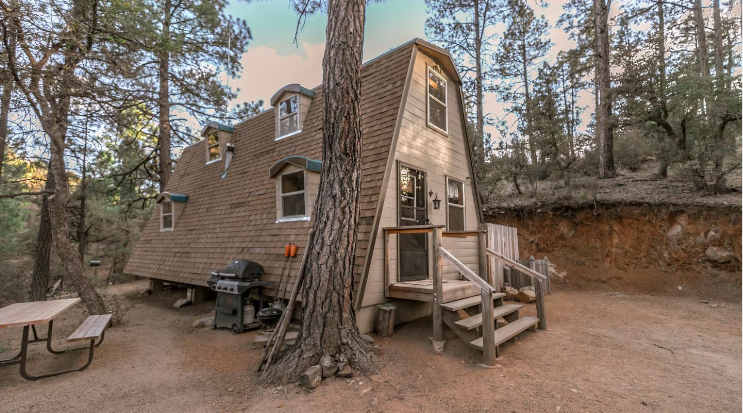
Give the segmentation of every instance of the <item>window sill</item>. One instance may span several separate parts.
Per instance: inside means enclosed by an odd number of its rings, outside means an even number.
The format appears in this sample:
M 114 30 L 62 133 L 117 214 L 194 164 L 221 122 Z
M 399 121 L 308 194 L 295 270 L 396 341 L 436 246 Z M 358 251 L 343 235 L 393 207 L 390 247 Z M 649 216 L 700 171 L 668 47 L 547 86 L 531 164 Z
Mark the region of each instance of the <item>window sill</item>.
M 210 161 L 206 162 L 206 165 L 212 164 L 218 162 L 222 160 L 222 158 L 217 158 L 217 159 Z
M 288 134 L 283 135 L 276 138 L 275 137 L 275 141 L 277 141 L 293 136 L 298 134 L 302 132 L 302 131 L 300 128 L 298 131 L 292 132 Z
M 293 216 L 291 217 L 283 217 L 276 220 L 276 223 L 289 222 L 306 221 L 310 221 L 312 217 L 308 216 Z
M 171 232 L 175 229 L 171 228 L 161 228 L 160 232 Z
M 448 137 L 448 132 L 443 130 L 436 126 L 430 123 L 427 123 L 427 126 L 437 132 L 447 137 Z

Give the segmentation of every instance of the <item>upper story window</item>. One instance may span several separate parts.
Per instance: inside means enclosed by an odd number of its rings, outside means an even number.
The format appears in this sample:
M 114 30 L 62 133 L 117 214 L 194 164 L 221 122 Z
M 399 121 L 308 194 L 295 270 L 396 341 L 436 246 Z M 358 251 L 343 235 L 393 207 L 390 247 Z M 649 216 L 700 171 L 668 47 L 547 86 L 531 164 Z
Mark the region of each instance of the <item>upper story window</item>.
M 427 121 L 428 125 L 446 134 L 448 130 L 447 97 L 447 82 L 442 75 L 436 72 L 435 67 L 428 67 L 428 90 Z
M 464 231 L 465 229 L 464 183 L 447 177 L 447 227 L 449 231 Z
M 207 144 L 208 162 L 215 161 L 221 159 L 220 147 L 219 132 L 215 131 L 207 135 Z
M 298 171 L 281 175 L 281 192 L 282 214 L 282 218 L 306 216 L 305 199 L 305 184 L 304 180 L 305 176 L 304 171 Z
M 299 130 L 299 100 L 298 95 L 294 95 L 280 102 L 279 107 L 279 138 L 296 132 Z
M 172 201 L 168 200 L 164 200 L 160 203 L 161 213 L 161 231 L 166 231 L 173 230 L 173 206 Z

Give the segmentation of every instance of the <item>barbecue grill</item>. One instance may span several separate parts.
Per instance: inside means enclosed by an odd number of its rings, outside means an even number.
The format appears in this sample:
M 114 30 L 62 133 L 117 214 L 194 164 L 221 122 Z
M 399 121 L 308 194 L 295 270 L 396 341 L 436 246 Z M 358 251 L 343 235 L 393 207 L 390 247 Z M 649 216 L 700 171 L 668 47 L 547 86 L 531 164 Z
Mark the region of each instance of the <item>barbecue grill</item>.
M 263 267 L 258 263 L 242 259 L 234 259 L 223 270 L 212 272 L 207 284 L 212 290 L 218 293 L 215 311 L 214 328 L 223 327 L 230 328 L 234 336 L 244 330 L 244 315 L 246 307 L 246 301 L 250 301 L 250 292 L 254 289 L 258 289 L 259 307 L 263 306 L 262 288 L 274 284 L 270 281 L 261 281 L 264 271 Z M 248 327 L 258 327 L 260 324 L 252 322 Z M 247 304 L 252 307 L 252 302 Z

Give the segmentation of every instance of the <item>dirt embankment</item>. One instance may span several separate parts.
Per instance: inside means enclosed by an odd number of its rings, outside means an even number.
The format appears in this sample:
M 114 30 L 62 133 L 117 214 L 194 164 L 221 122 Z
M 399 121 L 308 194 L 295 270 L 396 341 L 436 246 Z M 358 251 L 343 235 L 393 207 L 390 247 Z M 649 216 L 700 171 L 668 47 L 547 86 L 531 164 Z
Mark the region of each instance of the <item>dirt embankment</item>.
M 540 258 L 545 254 L 564 275 L 564 281 L 567 285 L 587 288 L 614 289 L 633 292 L 692 295 L 735 301 L 740 301 L 741 281 L 741 211 L 739 206 L 702 206 L 616 205 L 606 206 L 599 205 L 589 207 L 517 208 L 494 211 L 486 216 L 486 221 L 518 228 L 520 253 L 522 257 L 533 255 Z

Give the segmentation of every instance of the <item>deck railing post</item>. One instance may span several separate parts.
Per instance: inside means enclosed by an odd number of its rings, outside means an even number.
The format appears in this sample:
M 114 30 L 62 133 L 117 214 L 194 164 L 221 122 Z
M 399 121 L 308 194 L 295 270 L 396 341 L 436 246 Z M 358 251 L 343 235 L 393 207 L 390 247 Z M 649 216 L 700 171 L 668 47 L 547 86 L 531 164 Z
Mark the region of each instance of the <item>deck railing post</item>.
M 488 272 L 488 262 L 485 250 L 487 247 L 486 232 L 483 231 L 484 227 L 482 225 L 478 234 L 478 249 L 479 271 L 478 275 L 482 278 L 492 286 L 494 286 L 494 281 Z
M 384 252 L 384 267 L 383 271 L 384 277 L 384 286 L 385 298 L 389 297 L 390 273 L 389 267 L 390 265 L 390 236 L 389 231 L 383 230 L 383 238 L 384 246 L 383 244 Z
M 443 257 L 441 256 L 440 249 L 442 245 L 442 228 L 433 228 L 433 238 L 434 264 L 432 270 L 432 275 L 434 286 L 433 303 L 432 301 L 433 313 L 433 339 L 436 341 L 443 341 L 443 324 L 441 303 L 443 305 L 443 284 L 442 275 Z
M 542 330 L 547 330 L 547 325 L 544 306 L 544 283 L 542 279 L 536 278 L 532 278 L 533 283 L 535 287 L 536 304 L 537 316 L 539 319 L 538 328 Z M 531 269 L 536 271 L 536 264 L 533 257 L 531 255 L 529 264 Z
M 481 304 L 483 351 L 483 367 L 495 367 L 497 355 L 496 351 L 494 333 L 494 316 L 493 318 L 494 307 L 492 293 L 488 291 L 481 290 Z

